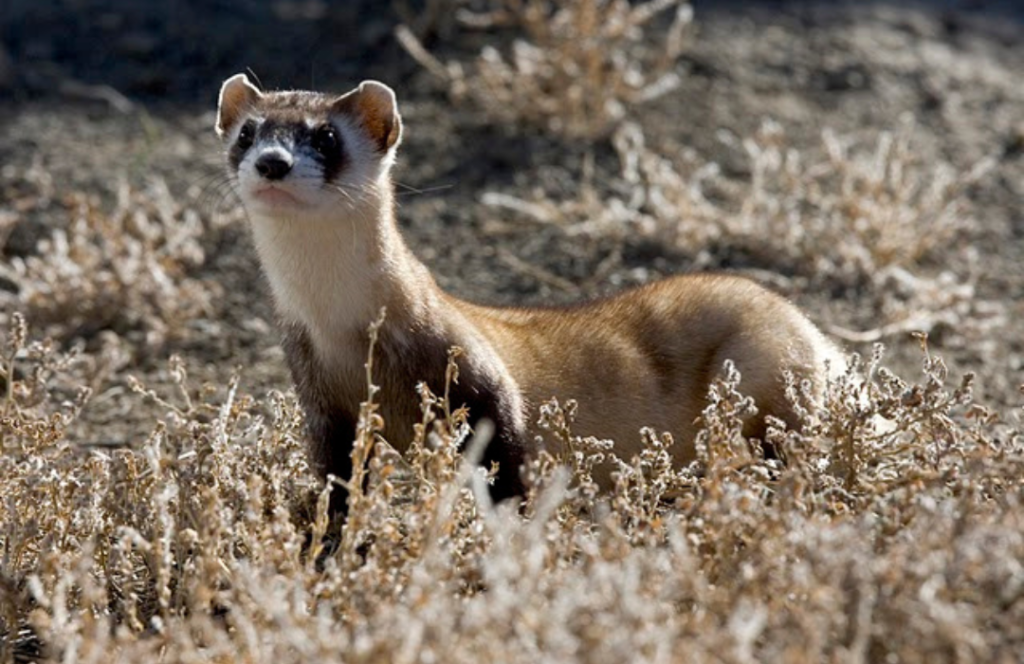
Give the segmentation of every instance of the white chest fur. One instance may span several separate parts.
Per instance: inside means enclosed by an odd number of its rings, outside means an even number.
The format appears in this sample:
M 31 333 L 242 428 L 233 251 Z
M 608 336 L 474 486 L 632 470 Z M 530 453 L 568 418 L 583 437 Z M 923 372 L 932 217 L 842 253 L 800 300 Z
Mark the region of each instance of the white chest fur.
M 318 349 L 328 351 L 336 342 L 338 332 L 359 327 L 364 329 L 375 316 L 380 305 L 380 275 L 382 264 L 373 226 L 378 221 L 351 214 L 349 218 L 325 218 L 298 213 L 291 215 L 278 214 L 272 217 L 253 214 L 251 220 L 254 241 L 274 296 L 278 312 L 286 322 L 299 323 L 309 330 Z

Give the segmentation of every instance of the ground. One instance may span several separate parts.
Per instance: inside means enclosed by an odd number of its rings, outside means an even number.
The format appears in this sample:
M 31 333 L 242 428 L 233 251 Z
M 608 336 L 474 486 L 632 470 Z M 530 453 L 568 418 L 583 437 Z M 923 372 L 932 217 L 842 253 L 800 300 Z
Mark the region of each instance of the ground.
M 552 138 L 529 128 L 496 126 L 469 103 L 452 104 L 442 88 L 393 42 L 391 13 L 352 3 L 344 10 L 317 3 L 245 3 L 227 8 L 201 2 L 142 10 L 129 3 L 90 3 L 77 14 L 54 6 L 14 2 L 3 11 L 1 37 L 11 63 L 0 110 L 3 211 L 17 218 L 2 251 L 6 260 L 35 253 L 38 240 L 69 221 L 62 199 L 75 190 L 110 198 L 120 177 L 139 186 L 161 177 L 176 200 L 202 214 L 207 225 L 237 204 L 221 190 L 211 195 L 210 184 L 220 172 L 220 147 L 212 130 L 216 91 L 224 77 L 248 67 L 269 87 L 318 87 L 343 91 L 363 78 L 378 77 L 396 88 L 407 128 L 396 175 L 402 185 L 400 217 L 410 244 L 447 289 L 465 297 L 497 303 L 562 303 L 663 274 L 699 269 L 692 258 L 706 247 L 667 247 L 625 236 L 622 258 L 597 282 L 589 278 L 607 256 L 609 243 L 583 242 L 554 225 L 542 228 L 481 202 L 485 191 L 529 196 L 542 187 L 553 199 L 571 197 L 580 186 L 583 157 L 596 154 L 595 188 L 619 165 L 607 144 Z M 964 172 L 986 157 L 996 159 L 995 168 L 968 191 L 971 232 L 949 243 L 970 243 L 976 258 L 945 261 L 944 249 L 913 270 L 928 277 L 950 269 L 953 282 L 972 284 L 975 303 L 956 316 L 989 318 L 965 337 L 944 327 L 932 330 L 932 344 L 957 371 L 978 371 L 983 390 L 1003 406 L 1012 404 L 1022 365 L 1022 196 L 1024 161 L 1021 88 L 1016 74 L 1024 64 L 1024 45 L 1012 3 L 915 7 L 729 3 L 696 7 L 696 30 L 676 69 L 683 75 L 680 89 L 650 104 L 629 108 L 628 119 L 640 123 L 650 144 L 671 160 L 691 149 L 701 161 L 719 163 L 728 179 L 749 177 L 749 164 L 736 138 L 750 135 L 768 118 L 779 123 L 794 148 L 817 150 L 824 127 L 867 143 L 913 116 L 913 150 L 924 163 L 943 161 Z M 247 366 L 246 380 L 261 386 L 286 385 L 269 303 L 242 221 L 211 229 L 202 240 L 205 260 L 193 275 L 224 287 L 205 325 L 159 351 L 141 371 L 159 368 L 159 357 L 180 351 L 214 381 L 233 365 Z M 785 293 L 810 310 L 818 324 L 862 331 L 880 326 L 875 300 L 854 289 L 824 292 L 797 282 L 782 281 Z M 710 268 L 781 270 L 779 266 L 715 246 Z M 896 364 L 916 346 L 905 331 L 883 338 Z M 443 59 L 461 51 L 441 42 L 436 48 Z
M 165 393 L 173 381 L 167 358 L 180 355 L 194 380 L 223 386 L 239 367 L 243 389 L 256 397 L 289 387 L 271 305 L 237 202 L 224 185 L 221 146 L 213 131 L 217 91 L 224 78 L 248 69 L 268 88 L 313 88 L 343 92 L 367 77 L 380 79 L 395 88 L 406 128 L 396 171 L 401 227 L 413 251 L 430 267 L 442 287 L 469 300 L 505 304 L 566 303 L 674 273 L 723 269 L 753 277 L 791 298 L 848 350 L 869 354 L 875 340 L 887 345 L 885 364 L 912 380 L 920 375 L 922 330 L 955 377 L 976 372 L 978 398 L 1012 423 L 1024 377 L 1024 151 L 1024 14 L 1015 2 L 835 3 L 771 2 L 698 2 L 683 51 L 670 65 L 679 87 L 650 102 L 629 104 L 613 131 L 591 137 L 568 137 L 531 122 L 500 122 L 473 94 L 460 96 L 408 54 L 393 37 L 402 9 L 414 17 L 422 3 L 288 1 L 137 3 L 126 0 L 45 3 L 7 0 L 0 12 L 0 332 L 17 309 L 27 312 L 33 335 L 52 334 L 62 348 L 80 347 L 97 356 L 107 343 L 119 346 L 75 426 L 78 444 L 135 447 L 148 437 L 164 405 L 129 400 L 129 375 Z M 768 191 L 785 194 L 793 183 L 769 162 L 772 145 L 801 156 L 801 164 L 829 164 L 823 133 L 848 143 L 865 163 L 887 134 L 906 149 L 900 160 L 927 183 L 953 181 L 938 208 L 883 191 L 866 191 L 898 212 L 924 211 L 903 221 L 893 260 L 879 258 L 888 226 L 858 245 L 807 230 L 792 236 L 778 225 L 729 226 L 752 205 L 761 216 L 816 229 L 814 215 L 843 207 L 806 182 L 836 183 L 831 172 L 807 175 L 798 198 L 789 217 L 757 207 L 758 162 L 769 171 Z M 95 272 L 63 272 L 47 259 L 59 230 L 74 235 L 74 219 L 90 218 L 83 239 L 102 235 L 102 220 L 117 214 L 144 246 L 160 248 L 154 264 L 123 278 L 110 305 L 77 295 L 58 307 L 38 284 L 95 279 Z M 651 200 L 635 209 L 629 225 L 585 222 L 631 195 L 620 142 L 640 134 L 647 154 L 661 159 L 687 183 L 708 172 L 701 198 L 715 211 L 668 221 Z M 439 61 L 471 64 L 484 44 L 507 46 L 510 36 L 499 29 L 475 31 L 449 23 L 422 32 L 424 45 Z M 115 276 L 135 255 L 130 247 L 96 267 Z M 181 246 L 167 240 L 167 219 L 181 225 Z M 151 274 L 164 268 L 175 283 L 166 291 Z M 133 218 L 136 206 L 157 223 L 156 230 Z

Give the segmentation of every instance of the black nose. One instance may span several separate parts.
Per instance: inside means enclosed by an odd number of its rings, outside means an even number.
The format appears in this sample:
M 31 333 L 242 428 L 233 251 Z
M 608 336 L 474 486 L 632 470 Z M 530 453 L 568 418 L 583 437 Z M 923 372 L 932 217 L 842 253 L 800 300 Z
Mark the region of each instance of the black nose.
M 290 172 L 292 165 L 278 154 L 264 154 L 259 157 L 255 163 L 255 167 L 258 173 L 264 178 L 268 180 L 279 180 L 283 178 Z

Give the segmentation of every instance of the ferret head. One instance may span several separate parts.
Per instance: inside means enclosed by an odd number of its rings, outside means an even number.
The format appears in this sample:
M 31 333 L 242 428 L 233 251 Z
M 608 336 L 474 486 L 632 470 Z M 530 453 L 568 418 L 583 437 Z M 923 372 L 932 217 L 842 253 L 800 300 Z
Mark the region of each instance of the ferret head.
M 363 82 L 354 90 L 340 96 L 304 91 L 262 92 L 249 81 L 244 73 L 225 80 L 220 91 L 216 131 L 227 146 L 228 167 L 244 204 L 251 214 L 313 214 L 362 205 L 368 192 L 375 191 L 392 165 L 401 134 L 401 123 L 393 91 L 385 85 L 374 81 Z

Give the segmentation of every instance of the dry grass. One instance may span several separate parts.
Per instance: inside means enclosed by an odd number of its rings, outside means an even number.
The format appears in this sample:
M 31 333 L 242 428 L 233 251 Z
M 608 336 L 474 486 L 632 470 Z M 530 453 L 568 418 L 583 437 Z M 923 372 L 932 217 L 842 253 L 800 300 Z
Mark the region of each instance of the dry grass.
M 785 246 L 787 258 L 811 274 L 822 274 L 854 284 L 881 278 L 892 268 L 911 268 L 934 255 L 936 249 L 948 250 L 949 244 L 965 238 L 975 222 L 967 211 L 967 192 L 994 165 L 986 159 L 968 173 L 960 173 L 947 163 L 924 163 L 913 149 L 913 122 L 908 120 L 894 131 L 880 131 L 872 144 L 856 143 L 827 130 L 822 135 L 824 158 L 805 155 L 789 146 L 782 126 L 769 122 L 742 145 L 750 157 L 752 175 L 750 194 L 744 201 L 730 234 L 771 238 L 764 250 L 775 254 Z
M 646 433 L 647 449 L 634 459 L 618 459 L 610 445 L 571 434 L 573 405 L 546 404 L 542 419 L 566 444 L 555 456 L 543 454 L 527 468 L 532 488 L 524 510 L 489 503 L 483 474 L 457 452 L 465 424 L 441 397 L 422 392 L 423 418 L 416 442 L 403 459 L 375 434 L 381 425 L 372 400 L 364 404 L 355 450 L 348 525 L 339 536 L 326 518 L 327 495 L 309 475 L 302 450 L 299 411 L 292 395 L 274 393 L 259 401 L 244 393 L 237 377 L 221 389 L 195 389 L 179 359 L 171 362 L 179 393 L 164 398 L 138 384 L 135 399 L 155 400 L 166 414 L 136 449 L 84 450 L 64 434 L 89 393 L 68 404 L 47 386 L 72 375 L 68 358 L 32 346 L 19 322 L 7 334 L 1 465 L 3 661 L 41 655 L 48 661 L 510 661 L 674 661 L 684 651 L 689 661 L 884 661 L 1011 661 L 1024 651 L 1022 484 L 1024 440 L 972 402 L 969 376 L 951 387 L 942 361 L 926 354 L 921 381 L 908 384 L 880 368 L 877 356 L 856 379 L 839 379 L 803 434 L 775 430 L 770 438 L 786 457 L 785 467 L 762 459 L 738 433 L 745 406 L 739 375 L 727 370 L 713 389 L 694 465 L 675 470 L 669 462 L 670 437 Z M 620 469 L 613 494 L 598 495 L 588 470 L 603 458 Z M 869 423 L 883 414 L 893 425 L 882 435 Z
M 563 200 L 542 191 L 535 200 L 524 200 L 494 192 L 484 195 L 484 202 L 518 211 L 536 221 L 561 225 L 574 235 L 642 236 L 692 252 L 721 244 L 752 255 L 754 261 L 786 273 L 805 276 L 819 286 L 832 282 L 854 287 L 883 283 L 890 269 L 911 269 L 965 235 L 977 224 L 968 211 L 968 190 L 992 165 L 986 160 L 969 173 L 959 173 L 947 163 L 924 164 L 914 153 L 911 137 L 912 125 L 878 133 L 873 145 L 865 145 L 827 131 L 822 134 L 822 150 L 800 150 L 787 141 L 783 127 L 768 120 L 758 133 L 741 143 L 749 159 L 750 179 L 737 184 L 723 178 L 716 163 L 701 162 L 692 155 L 664 155 L 649 147 L 641 127 L 628 122 L 612 138 L 620 163 L 619 181 L 608 187 L 618 196 L 602 197 L 592 188 L 581 187 L 578 198 Z
M 687 29 L 692 19 L 692 9 L 682 0 L 654 0 L 633 4 L 623 0 L 571 0 L 563 3 L 546 0 L 501 0 L 490 3 L 489 11 L 477 12 L 447 8 L 463 29 L 502 30 L 513 34 L 506 53 L 488 44 L 474 60 L 443 63 L 430 55 L 409 27 L 399 28 L 398 39 L 410 54 L 446 83 L 455 102 L 467 98 L 477 104 L 491 121 L 505 125 L 531 127 L 570 138 L 597 139 L 607 136 L 625 118 L 628 109 L 666 94 L 679 85 L 674 63 L 685 47 Z M 660 16 L 671 9 L 675 13 L 670 25 L 663 29 L 662 45 L 652 53 L 650 33 Z
M 90 339 L 103 329 L 112 332 L 130 342 L 142 354 L 161 350 L 169 340 L 182 336 L 189 321 L 212 313 L 211 303 L 218 292 L 218 284 L 193 278 L 192 274 L 205 260 L 200 240 L 205 230 L 197 211 L 180 207 L 162 180 L 153 180 L 145 191 L 134 190 L 125 182 L 119 183 L 113 212 L 106 212 L 96 195 L 69 194 L 63 202 L 68 214 L 68 226 L 39 241 L 36 254 L 0 266 L 0 274 L 18 286 L 17 294 L 0 293 L 5 311 L 23 310 L 32 324 L 58 340 Z M 17 215 L 12 215 L 12 225 L 18 222 Z
M 489 502 L 485 473 L 474 464 L 487 431 L 467 432 L 464 414 L 441 395 L 418 393 L 423 415 L 413 446 L 402 456 L 383 441 L 368 362 L 368 390 L 353 451 L 355 475 L 323 487 L 306 467 L 300 410 L 292 393 L 248 394 L 244 372 L 199 386 L 188 375 L 199 359 L 172 357 L 166 362 L 171 389 L 124 376 L 125 366 L 158 353 L 189 318 L 207 314 L 217 290 L 194 273 L 204 258 L 201 220 L 157 183 L 143 192 L 121 186 L 109 213 L 93 197 L 68 197 L 69 225 L 3 271 L 19 292 L 3 295 L 0 365 L 0 662 L 75 662 L 658 662 L 1009 662 L 1024 659 L 1024 446 L 1018 411 L 1009 422 L 974 400 L 971 376 L 953 376 L 922 339 L 920 375 L 910 382 L 886 370 L 880 349 L 829 386 L 823 406 L 810 407 L 805 385 L 789 385 L 790 398 L 806 410 L 802 433 L 775 428 L 768 439 L 786 463 L 768 460 L 739 431 L 747 401 L 741 377 L 728 364 L 712 388 L 694 463 L 682 469 L 669 464 L 670 435 L 644 430 L 645 450 L 635 458 L 617 458 L 614 443 L 573 435 L 574 402 L 543 404 L 539 419 L 562 445 L 539 455 L 525 470 L 530 490 L 524 506 Z M 973 325 L 973 284 L 931 265 L 940 246 L 971 230 L 966 193 L 983 169 L 964 174 L 915 158 L 908 127 L 860 143 L 826 133 L 821 151 L 794 149 L 776 124 L 740 143 L 752 163 L 750 182 L 732 182 L 694 155 L 659 155 L 638 127 L 623 120 L 623 107 L 652 95 L 672 72 L 639 48 L 649 18 L 680 3 L 551 2 L 507 0 L 499 13 L 453 14 L 463 23 L 512 22 L 520 44 L 441 71 L 489 116 L 572 136 L 610 137 L 621 162 L 617 180 L 600 189 L 583 182 L 575 196 L 489 192 L 483 200 L 576 238 L 647 239 L 691 253 L 698 267 L 716 267 L 728 249 L 809 288 L 850 288 L 880 309 L 879 337 L 912 325 Z M 149 412 L 147 433 L 125 446 L 99 446 L 76 428 L 111 380 L 131 388 L 106 392 L 107 412 Z M 344 530 L 328 519 L 329 491 L 348 492 L 349 518 Z M 602 495 L 590 476 L 597 463 L 615 464 L 616 490 Z M 22 215 L 15 205 L 0 210 L 0 241 Z M 672 54 L 687 16 L 684 11 L 670 29 L 664 52 Z M 50 182 L 38 195 L 56 197 Z M 598 7 L 612 18 L 592 20 Z
M 825 130 L 820 149 L 798 149 L 788 141 L 783 127 L 768 120 L 754 136 L 740 142 L 751 166 L 749 180 L 737 181 L 723 177 L 717 164 L 700 160 L 694 154 L 664 155 L 650 147 L 640 126 L 625 122 L 611 138 L 621 165 L 616 179 L 599 189 L 584 182 L 569 198 L 558 192 L 536 191 L 531 199 L 501 192 L 485 192 L 482 202 L 543 226 L 558 226 L 564 234 L 583 241 L 613 243 L 612 260 L 620 260 L 626 242 L 649 241 L 690 255 L 693 268 L 720 268 L 723 258 L 755 266 L 754 277 L 767 276 L 787 290 L 797 278 L 804 288 L 853 290 L 877 312 L 878 327 L 861 333 L 838 329 L 832 331 L 851 341 L 868 342 L 910 331 L 932 331 L 938 326 L 995 326 L 1006 313 L 989 308 L 981 315 L 972 274 L 978 258 L 967 241 L 979 224 L 970 211 L 970 190 L 993 166 L 992 160 L 983 160 L 968 172 L 960 172 L 945 162 L 924 163 L 913 149 L 912 123 L 906 122 L 894 131 L 879 131 L 873 141 L 855 141 Z M 941 256 L 941 271 L 933 269 Z

